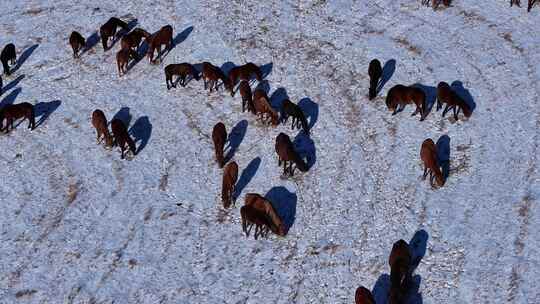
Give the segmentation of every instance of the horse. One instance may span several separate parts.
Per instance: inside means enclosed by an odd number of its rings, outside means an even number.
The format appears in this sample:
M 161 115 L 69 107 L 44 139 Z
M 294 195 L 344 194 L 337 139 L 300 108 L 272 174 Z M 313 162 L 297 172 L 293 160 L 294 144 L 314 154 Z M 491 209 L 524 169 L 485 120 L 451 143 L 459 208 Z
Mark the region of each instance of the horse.
M 305 133 L 309 135 L 309 127 L 307 121 L 303 112 L 301 108 L 296 104 L 295 104 L 288 99 L 286 99 L 283 103 L 282 122 L 286 122 L 291 115 L 292 119 L 292 123 L 291 127 L 293 131 L 296 128 L 303 129 Z
M 202 62 L 202 76 L 204 83 L 204 89 L 210 88 L 209 89 L 211 93 L 213 89 L 218 90 L 218 86 L 217 82 L 221 79 L 226 89 L 230 88 L 229 87 L 228 80 L 223 72 L 219 67 L 215 66 L 208 62 Z
M 34 107 L 32 104 L 25 102 L 18 104 L 13 104 L 7 105 L 0 110 L 0 131 L 4 130 L 3 129 L 3 121 L 6 120 L 6 124 L 5 133 L 9 133 L 10 125 L 12 130 L 14 129 L 14 121 L 21 118 L 29 120 L 28 129 L 32 130 L 35 129 L 35 118 Z
M 510 0 L 510 7 L 512 7 L 515 3 L 519 8 L 520 6 L 520 0 Z
M 2 95 L 3 91 L 2 92 L 3 88 L 3 81 L 1 75 L 0 76 L 0 95 Z
M 280 236 L 285 236 L 287 232 L 286 227 L 282 220 L 277 213 L 274 208 L 270 201 L 260 195 L 256 193 L 248 193 L 245 197 L 245 205 L 250 206 L 264 213 L 270 220 L 271 224 L 269 227 L 272 232 Z
M 278 166 L 281 166 L 281 162 L 285 163 L 284 164 L 284 170 L 283 174 L 289 173 L 290 177 L 294 175 L 293 162 L 299 170 L 303 172 L 307 172 L 308 168 L 306 164 L 295 150 L 293 144 L 290 139 L 289 136 L 281 132 L 276 138 L 275 149 L 278 156 Z M 287 168 L 287 163 L 290 165 Z
M 171 25 L 164 26 L 149 38 L 149 43 L 147 54 L 150 63 L 155 63 L 154 57 L 154 53 L 157 48 L 158 52 L 158 55 L 156 59 L 161 59 L 162 54 L 161 53 L 161 46 L 165 44 L 167 52 L 168 50 L 169 52 L 173 45 L 173 29 Z
M 186 86 L 186 80 L 189 75 L 197 81 L 200 79 L 199 74 L 196 68 L 192 65 L 188 63 L 181 63 L 179 64 L 170 64 L 166 66 L 164 70 L 165 74 L 167 88 L 169 91 L 171 87 L 176 88 L 176 84 L 172 80 L 173 76 L 178 76 L 179 81 L 181 86 L 184 87 Z
M 114 138 L 115 142 L 119 147 L 121 151 L 121 159 L 124 159 L 124 155 L 126 150 L 132 151 L 131 152 L 134 157 L 136 154 L 136 148 L 134 142 L 129 135 L 126 127 L 122 121 L 118 119 L 113 119 L 111 123 L 111 128 Z
M 430 185 L 434 188 L 434 179 L 439 187 L 443 186 L 445 182 L 444 178 L 440 169 L 440 166 L 437 159 L 437 149 L 435 144 L 432 139 L 426 139 L 422 144 L 420 154 L 421 159 L 424 163 L 424 167 L 423 180 L 425 180 L 429 172 L 430 176 Z
M 467 103 L 458 95 L 451 88 L 446 82 L 440 82 L 437 87 L 437 105 L 436 109 L 437 111 L 441 108 L 443 103 L 447 103 L 442 115 L 443 118 L 449 110 L 453 110 L 454 118 L 456 120 L 458 120 L 458 115 L 460 110 L 464 112 L 462 113 L 468 118 L 472 115 L 472 111 Z
M 70 36 L 69 39 L 69 44 L 71 45 L 73 52 L 73 58 L 79 58 L 80 56 L 79 51 L 81 51 L 86 45 L 86 41 L 84 37 L 78 32 L 77 31 L 73 31 Z
M 253 94 L 253 101 L 255 112 L 259 117 L 260 120 L 264 123 L 268 118 L 271 120 L 268 122 L 275 126 L 279 123 L 279 117 L 277 112 L 272 108 L 270 104 L 269 99 L 265 91 L 261 89 L 256 89 Z
M 528 8 L 527 10 L 529 13 L 535 3 L 538 1 L 536 0 L 529 0 L 528 3 Z
M 148 39 L 151 35 L 146 31 L 145 30 L 140 28 L 136 28 L 130 32 L 126 35 L 122 37 L 121 42 L 121 48 L 124 49 L 134 49 L 137 53 L 139 50 L 139 48 L 142 41 L 142 38 Z
M 247 108 L 248 112 L 256 113 L 255 112 L 255 110 L 253 102 L 253 96 L 251 88 L 248 82 L 244 80 L 242 80 L 239 85 L 239 88 L 240 94 L 242 98 L 242 112 L 244 112 Z
M 127 72 L 129 61 L 130 59 L 134 60 L 138 60 L 138 55 L 133 49 L 129 48 L 123 48 L 118 52 L 116 56 L 117 62 L 118 72 L 120 77 L 124 74 L 128 73 Z
M 269 225 L 271 225 L 270 221 L 266 215 L 262 212 L 250 206 L 243 205 L 240 209 L 241 218 L 242 222 L 242 228 L 246 235 L 246 237 L 249 237 L 249 233 L 253 225 L 255 225 L 255 229 L 254 238 L 256 239 L 260 236 L 267 237 L 269 229 Z
M 356 289 L 355 296 L 355 304 L 376 304 L 375 300 L 371 292 L 366 288 L 362 286 L 361 286 Z
M 91 120 L 92 124 L 96 130 L 97 136 L 96 138 L 97 144 L 101 144 L 102 138 L 105 140 L 105 146 L 112 149 L 113 143 L 113 138 L 110 133 L 107 124 L 107 120 L 104 113 L 100 109 L 96 109 L 92 114 Z
M 4 72 L 8 77 L 11 73 L 9 63 L 13 66 L 16 62 L 16 52 L 15 45 L 12 43 L 8 43 L 4 48 L 0 54 L 0 60 L 3 66 Z
M 420 112 L 421 116 L 420 121 L 423 121 L 427 112 L 426 96 L 424 91 L 419 88 L 409 86 L 409 87 L 399 84 L 389 89 L 386 100 L 386 104 L 389 110 L 393 111 L 392 115 L 395 115 L 403 110 L 407 104 L 416 104 L 416 111 L 410 116 L 413 116 Z
M 450 6 L 451 2 L 451 0 L 431 0 L 431 5 L 435 11 L 441 3 L 445 6 L 448 7 Z M 422 0 L 422 4 L 428 6 L 430 6 L 430 0 Z
M 381 63 L 378 59 L 373 59 L 370 63 L 368 69 L 368 74 L 370 78 L 369 96 L 369 100 L 371 100 L 375 98 L 377 94 L 377 88 L 381 79 L 382 75 L 382 68 Z
M 225 167 L 223 175 L 222 190 L 222 200 L 224 208 L 229 208 L 231 204 L 234 204 L 234 198 L 235 186 L 237 181 L 238 175 L 238 167 L 237 163 L 233 161 L 233 162 L 228 163 Z
M 228 78 L 230 82 L 230 86 L 229 89 L 232 97 L 234 97 L 234 87 L 238 79 L 248 81 L 250 81 L 252 75 L 255 75 L 256 79 L 261 82 L 263 77 L 261 69 L 258 66 L 251 62 L 246 63 L 246 64 L 232 68 L 228 74 Z
M 403 303 L 408 283 L 410 281 L 411 259 L 412 254 L 409 246 L 406 241 L 401 239 L 394 243 L 389 258 L 389 264 L 391 268 L 390 279 L 391 280 L 389 303 L 392 304 L 399 304 Z
M 124 31 L 128 31 L 128 27 L 127 23 L 115 17 L 111 17 L 107 22 L 100 27 L 100 34 L 104 51 L 106 51 L 110 48 L 107 45 L 110 38 L 114 39 L 115 34 L 116 36 L 117 27 L 121 27 Z
M 214 145 L 216 159 L 218 163 L 219 168 L 223 168 L 224 164 L 225 164 L 224 155 L 224 150 L 225 144 L 227 140 L 227 134 L 226 129 L 224 124 L 220 122 L 218 122 L 214 127 L 212 133 L 212 137 Z

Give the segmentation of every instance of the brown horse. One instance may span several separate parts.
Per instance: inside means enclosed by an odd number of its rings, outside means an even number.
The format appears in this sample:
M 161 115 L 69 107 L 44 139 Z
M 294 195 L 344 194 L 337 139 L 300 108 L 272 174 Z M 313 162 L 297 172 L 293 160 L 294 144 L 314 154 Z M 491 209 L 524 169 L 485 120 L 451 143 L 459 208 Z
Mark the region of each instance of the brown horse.
M 111 123 L 111 128 L 114 138 L 115 142 L 121 150 L 121 159 L 124 159 L 124 155 L 126 150 L 130 151 L 134 157 L 136 154 L 136 149 L 134 141 L 130 137 L 126 127 L 122 121 L 118 119 L 113 119 Z
M 123 48 L 117 53 L 116 57 L 119 76 L 123 76 L 122 75 L 127 73 L 128 66 L 130 59 L 133 60 L 138 60 L 138 55 L 133 49 L 129 48 Z
M 445 181 L 440 169 L 440 166 L 437 159 L 437 149 L 435 144 L 432 139 L 426 139 L 422 144 L 420 154 L 421 159 L 424 164 L 424 168 L 423 179 L 425 180 L 429 172 L 430 176 L 430 183 L 433 188 L 434 186 L 434 179 L 436 180 L 437 186 L 441 187 L 444 185 Z
M 460 110 L 464 112 L 462 113 L 468 118 L 472 115 L 472 111 L 467 103 L 458 95 L 451 88 L 446 82 L 440 82 L 437 87 L 437 111 L 441 108 L 443 103 L 447 103 L 442 115 L 443 118 L 449 110 L 453 110 L 454 118 L 456 120 L 458 120 L 458 115 Z
M 239 89 L 241 97 L 242 97 L 242 111 L 243 113 L 246 109 L 250 112 L 255 113 L 255 110 L 253 102 L 253 96 L 251 88 L 248 82 L 244 80 L 242 80 L 239 85 Z
M 238 167 L 237 163 L 233 161 L 233 162 L 228 163 L 225 167 L 223 175 L 222 190 L 222 200 L 224 208 L 229 208 L 231 204 L 234 204 L 234 198 L 235 186 L 237 181 L 238 175 Z
M 110 38 L 114 39 L 115 34 L 116 36 L 117 27 L 121 27 L 124 31 L 128 31 L 128 27 L 127 23 L 115 17 L 111 17 L 107 22 L 100 27 L 100 34 L 104 51 L 106 51 L 109 49 L 108 45 L 107 45 Z
M 34 107 L 32 104 L 25 102 L 18 104 L 13 104 L 7 105 L 0 110 L 0 131 L 4 130 L 3 129 L 3 121 L 6 120 L 6 124 L 5 133 L 9 133 L 9 128 L 14 129 L 14 121 L 21 118 L 28 119 L 29 123 L 28 128 L 32 131 L 35 127 L 35 118 Z
M 519 8 L 520 6 L 520 0 L 510 0 L 510 7 L 512 7 L 515 3 Z
M 209 89 L 211 93 L 214 88 L 217 92 L 218 88 L 218 81 L 221 80 L 227 90 L 229 86 L 227 78 L 223 72 L 219 67 L 215 66 L 208 62 L 202 62 L 202 76 L 204 83 L 204 89 L 210 88 Z
M 155 63 L 154 57 L 154 53 L 157 48 L 158 54 L 156 60 L 161 58 L 162 54 L 161 53 L 161 46 L 164 45 L 166 46 L 166 50 L 169 51 L 173 46 L 173 29 L 171 25 L 164 26 L 149 38 L 147 55 L 150 63 Z
M 132 49 L 137 52 L 138 52 L 142 41 L 142 38 L 148 39 L 151 35 L 146 31 L 145 30 L 140 28 L 136 28 L 130 32 L 126 35 L 122 37 L 121 42 L 121 48 L 124 49 Z
M 91 120 L 92 124 L 96 130 L 97 136 L 96 141 L 97 139 L 97 144 L 101 144 L 102 138 L 105 140 L 105 146 L 108 148 L 112 148 L 113 144 L 113 138 L 110 133 L 107 124 L 107 120 L 104 113 L 100 109 L 96 109 L 92 114 L 92 118 Z
M 307 121 L 303 112 L 301 108 L 296 104 L 287 99 L 283 103 L 282 122 L 286 122 L 291 115 L 292 119 L 292 123 L 291 127 L 293 131 L 296 128 L 302 128 L 306 134 L 309 134 L 309 127 Z
M 261 89 L 256 89 L 253 94 L 253 103 L 255 111 L 259 118 L 263 123 L 270 119 L 269 123 L 275 126 L 279 123 L 279 117 L 277 112 L 272 108 L 270 104 L 269 99 L 265 91 Z
M 69 38 L 69 42 L 72 48 L 73 52 L 73 57 L 75 58 L 79 58 L 80 54 L 79 53 L 85 46 L 86 45 L 86 41 L 84 37 L 78 32 L 77 31 L 73 31 L 70 36 Z
M 538 0 L 528 0 L 528 7 L 527 11 L 530 12 L 530 11 L 533 6 L 537 1 Z
M 444 6 L 449 7 L 451 3 L 451 0 L 431 0 L 431 6 L 432 6 L 434 10 L 438 8 L 438 6 L 442 3 Z M 422 4 L 428 6 L 430 6 L 430 0 L 422 0 Z
M 194 66 L 188 63 L 181 63 L 179 64 L 170 64 L 166 66 L 164 70 L 165 74 L 167 88 L 169 91 L 171 87 L 176 88 L 176 84 L 172 80 L 174 76 L 178 76 L 179 82 L 182 87 L 186 87 L 186 80 L 189 75 L 197 81 L 200 80 L 199 73 Z
M 391 282 L 389 302 L 391 304 L 399 304 L 404 303 L 408 284 L 410 282 L 411 258 L 411 251 L 409 245 L 404 240 L 400 240 L 394 243 L 389 258 L 389 263 L 391 268 L 390 279 Z
M 232 68 L 228 73 L 229 85 L 229 89 L 232 97 L 234 94 L 234 87 L 238 79 L 248 81 L 250 81 L 252 75 L 255 75 L 256 79 L 260 82 L 262 81 L 262 72 L 260 68 L 253 63 L 249 62 L 246 64 Z
M 376 304 L 376 303 L 372 294 L 368 289 L 362 286 L 361 286 L 359 287 L 358 287 L 355 293 L 355 304 Z
M 421 88 L 403 86 L 398 84 L 390 89 L 388 92 L 386 100 L 386 104 L 389 110 L 393 111 L 392 115 L 395 115 L 403 110 L 407 104 L 416 104 L 416 111 L 410 116 L 413 116 L 420 112 L 421 116 L 420 121 L 423 121 L 427 112 L 426 96 L 423 90 L 419 89 Z
M 9 62 L 13 66 L 16 62 L 16 52 L 15 45 L 12 43 L 8 43 L 4 48 L 0 54 L 0 60 L 3 66 L 4 72 L 7 76 L 11 74 Z
M 245 205 L 240 208 L 241 217 L 242 223 L 242 228 L 248 238 L 252 226 L 255 225 L 255 229 L 254 238 L 256 239 L 260 236 L 267 237 L 267 236 L 271 223 L 268 217 L 262 212 L 250 206 Z
M 289 173 L 290 177 L 294 175 L 294 171 L 293 164 L 301 171 L 305 173 L 308 169 L 307 165 L 295 150 L 293 144 L 290 139 L 289 136 L 281 132 L 276 138 L 275 149 L 278 156 L 278 166 L 281 166 L 281 162 L 285 163 L 284 164 L 284 170 L 283 175 Z M 289 163 L 289 166 L 286 164 Z
M 274 208 L 270 201 L 260 195 L 256 193 L 248 193 L 245 197 L 245 205 L 250 206 L 264 213 L 270 220 L 271 224 L 269 227 L 272 232 L 280 236 L 285 236 L 287 232 L 285 225 L 282 220 L 277 213 Z
M 219 122 L 214 127 L 212 133 L 212 137 L 214 144 L 215 153 L 216 159 L 218 163 L 219 168 L 223 168 L 223 167 L 225 163 L 224 156 L 224 152 L 225 144 L 227 140 L 227 134 L 225 126 L 223 123 Z
M 370 63 L 368 69 L 368 74 L 370 78 L 369 97 L 370 101 L 376 97 L 377 93 L 377 88 L 379 84 L 380 80 L 382 76 L 382 67 L 380 61 L 376 59 L 373 59 Z

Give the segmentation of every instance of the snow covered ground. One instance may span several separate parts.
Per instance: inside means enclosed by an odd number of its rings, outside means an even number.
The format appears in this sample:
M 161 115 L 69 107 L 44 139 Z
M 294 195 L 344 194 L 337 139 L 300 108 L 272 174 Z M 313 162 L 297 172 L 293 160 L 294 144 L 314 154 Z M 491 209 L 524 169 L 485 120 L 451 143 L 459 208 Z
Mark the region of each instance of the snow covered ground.
M 0 46 L 14 41 L 24 62 L 12 76 L 3 79 L 8 90 L 0 96 L 1 103 L 36 102 L 42 123 L 35 131 L 27 131 L 25 122 L 8 135 L 1 136 L 0 193 L 0 303 L 354 303 L 354 291 L 361 284 L 374 291 L 378 303 L 384 303 L 389 282 L 388 256 L 393 242 L 402 238 L 413 243 L 416 256 L 426 252 L 415 272 L 416 287 L 410 292 L 410 303 L 540 303 L 539 115 L 540 63 L 538 24 L 540 9 L 510 8 L 508 1 L 456 1 L 453 7 L 439 12 L 420 6 L 420 0 L 328 1 L 140 1 L 19 1 L 0 1 Z M 166 91 L 163 70 L 165 64 L 206 61 L 226 67 L 251 61 L 264 66 L 275 102 L 286 95 L 303 106 L 313 126 L 311 140 L 284 126 L 266 128 L 241 109 L 240 97 L 203 92 L 202 83 L 193 81 L 184 89 Z M 78 60 L 73 60 L 67 37 L 73 29 L 89 37 L 111 16 L 139 19 L 137 25 L 152 32 L 171 23 L 179 43 L 159 66 L 141 60 L 122 79 L 117 76 L 115 54 L 119 44 L 104 54 L 100 43 Z M 383 104 L 387 89 L 396 84 L 423 84 L 430 95 L 439 81 L 460 82 L 477 105 L 469 121 L 456 121 L 433 110 L 424 123 L 411 116 L 412 107 L 393 117 Z M 291 227 L 286 238 L 246 239 L 239 224 L 239 207 L 248 191 L 270 196 Z M 240 165 L 242 192 L 234 209 L 222 210 L 220 201 L 221 171 L 215 163 L 210 135 L 213 125 L 222 120 L 240 144 L 233 158 Z M 130 121 L 131 132 L 144 147 L 132 161 L 121 160 L 118 152 L 97 147 L 89 116 L 95 108 Z M 429 137 L 437 141 L 443 135 L 450 137 L 450 175 L 445 186 L 435 191 L 421 179 L 420 144 Z M 287 132 L 310 158 L 312 169 L 289 180 L 281 178 L 273 143 L 279 132 Z M 367 65 L 372 58 L 379 58 L 391 76 L 376 100 L 368 101 Z

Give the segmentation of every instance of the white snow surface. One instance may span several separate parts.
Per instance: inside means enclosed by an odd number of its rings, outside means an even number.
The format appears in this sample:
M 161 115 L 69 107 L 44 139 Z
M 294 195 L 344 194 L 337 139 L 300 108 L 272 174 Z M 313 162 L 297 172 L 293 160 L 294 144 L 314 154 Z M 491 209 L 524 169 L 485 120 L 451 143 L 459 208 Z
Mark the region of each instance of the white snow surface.
M 353 303 L 355 290 L 360 284 L 374 291 L 378 303 L 385 303 L 389 280 L 388 256 L 393 243 L 400 239 L 412 242 L 416 256 L 423 251 L 422 237 L 428 236 L 424 256 L 414 273 L 415 284 L 409 293 L 409 303 L 540 303 L 540 268 L 539 151 L 540 9 L 510 8 L 508 1 L 456 0 L 451 8 L 436 11 L 420 5 L 421 0 L 327 1 L 52 1 L 0 1 L 0 47 L 12 41 L 25 61 L 12 76 L 2 78 L 7 89 L 0 97 L 1 103 L 40 102 L 38 114 L 51 113 L 35 131 L 29 131 L 24 121 L 10 134 L 1 136 L 0 237 L 0 303 Z M 301 100 L 312 124 L 311 141 L 299 135 L 298 146 L 311 154 L 312 169 L 285 180 L 278 165 L 273 143 L 280 131 L 296 138 L 299 132 L 288 125 L 267 128 L 241 109 L 240 96 L 204 92 L 202 81 L 167 92 L 163 70 L 165 64 L 204 61 L 216 64 L 253 62 L 271 69 L 267 79 L 275 101 L 286 93 L 295 104 Z M 115 54 L 120 45 L 104 53 L 100 43 L 74 61 L 67 39 L 72 29 L 90 37 L 110 16 L 138 20 L 138 26 L 153 32 L 170 23 L 181 40 L 160 65 L 151 65 L 143 59 L 120 79 L 117 74 Z M 471 119 L 458 121 L 433 110 L 423 123 L 411 115 L 413 106 L 392 117 L 383 99 L 391 85 L 420 83 L 432 91 L 439 81 L 460 81 L 477 104 Z M 239 137 L 246 120 L 247 129 L 235 155 L 245 186 L 233 209 L 223 210 L 220 199 L 222 172 L 216 165 L 211 137 L 212 126 L 220 120 Z M 249 191 L 271 196 L 291 226 L 287 236 L 255 240 L 242 235 L 239 208 Z M 131 134 L 149 142 L 133 160 L 121 160 L 117 150 L 108 151 L 97 145 L 90 117 L 94 108 L 102 109 L 109 120 L 123 108 L 129 108 Z M 420 145 L 426 137 L 437 141 L 443 134 L 450 137 L 450 175 L 444 187 L 434 190 L 421 177 Z M 372 58 L 395 61 L 395 71 L 376 100 L 368 101 L 367 65 Z

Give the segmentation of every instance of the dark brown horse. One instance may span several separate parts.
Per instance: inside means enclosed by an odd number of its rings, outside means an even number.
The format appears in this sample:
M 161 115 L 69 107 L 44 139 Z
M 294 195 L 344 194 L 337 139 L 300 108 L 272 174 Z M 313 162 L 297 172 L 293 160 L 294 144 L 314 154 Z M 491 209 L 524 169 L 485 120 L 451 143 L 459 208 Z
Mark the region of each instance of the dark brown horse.
M 161 58 L 162 54 L 161 53 L 161 49 L 162 45 L 165 45 L 166 51 L 170 51 L 173 46 L 173 29 L 171 25 L 164 26 L 150 37 L 148 40 L 148 49 L 147 54 L 150 63 L 155 63 L 154 56 L 156 48 L 158 54 L 156 60 Z
M 142 38 L 148 39 L 151 35 L 146 31 L 145 30 L 140 28 L 136 28 L 121 38 L 121 48 L 124 49 L 132 49 L 137 52 L 138 52 L 142 41 Z
M 368 289 L 362 286 L 358 287 L 355 293 L 355 304 L 376 304 L 372 294 Z
M 411 273 L 410 274 L 411 266 L 411 253 L 409 245 L 404 240 L 400 240 L 394 243 L 389 258 L 389 264 L 391 268 L 390 279 L 391 284 L 390 289 L 389 304 L 398 304 L 405 303 L 405 297 L 408 285 L 409 285 Z
M 218 81 L 221 80 L 227 90 L 229 86 L 228 81 L 224 73 L 219 67 L 215 66 L 208 62 L 202 62 L 202 76 L 204 84 L 204 89 L 210 88 L 209 89 L 211 93 L 213 89 L 218 90 Z
M 130 59 L 133 60 L 138 60 L 138 55 L 133 49 L 129 48 L 123 48 L 117 53 L 116 57 L 119 76 L 121 76 L 127 72 L 128 66 Z
M 100 109 L 96 109 L 92 114 L 92 118 L 91 120 L 92 124 L 96 130 L 97 136 L 96 140 L 99 145 L 104 138 L 105 141 L 105 147 L 112 148 L 113 144 L 113 138 L 110 133 L 108 128 L 107 121 L 105 114 Z
M 228 163 L 225 167 L 223 175 L 222 190 L 222 200 L 224 208 L 229 208 L 234 202 L 234 198 L 235 186 L 237 181 L 238 175 L 238 167 L 237 163 L 233 161 L 233 162 Z
M 449 7 L 451 3 L 451 0 L 427 0 L 422 0 L 422 4 L 428 6 L 430 6 L 430 1 L 431 1 L 431 6 L 432 6 L 434 10 L 438 8 L 438 6 L 442 3 L 444 6 Z
M 382 75 L 382 67 L 380 61 L 376 59 L 373 59 L 370 63 L 368 69 L 368 74 L 370 78 L 369 97 L 370 101 L 376 97 L 377 93 L 377 88 L 380 82 Z
M 250 112 L 255 113 L 255 110 L 253 102 L 253 96 L 251 88 L 248 82 L 244 80 L 242 80 L 239 85 L 239 89 L 241 97 L 242 97 L 242 111 L 243 113 L 246 109 Z
M 269 120 L 269 124 L 270 122 L 275 127 L 279 122 L 279 116 L 277 112 L 271 107 L 269 99 L 265 91 L 261 89 L 256 89 L 253 94 L 253 103 L 255 111 L 259 118 L 263 123 Z
M 398 84 L 390 89 L 388 92 L 386 100 L 386 104 L 389 110 L 393 111 L 392 115 L 395 115 L 403 110 L 407 104 L 416 104 L 416 111 L 410 116 L 413 116 L 420 112 L 421 116 L 420 121 L 423 121 L 427 112 L 426 96 L 424 91 L 419 88 L 401 85 Z
M 512 7 L 515 3 L 519 8 L 520 6 L 520 0 L 510 0 L 510 7 Z
M 285 236 L 287 232 L 285 225 L 280 217 L 275 210 L 271 202 L 257 193 L 248 193 L 245 197 L 245 205 L 250 206 L 262 212 L 270 219 L 271 225 L 269 226 L 272 232 L 276 234 L 281 236 Z
M 422 144 L 420 154 L 421 159 L 424 164 L 424 168 L 423 179 L 425 180 L 429 172 L 430 178 L 430 183 L 433 188 L 434 186 L 434 179 L 436 180 L 437 186 L 442 187 L 445 182 L 444 178 L 440 169 L 440 166 L 437 159 L 437 149 L 435 144 L 432 139 L 426 139 Z
M 530 11 L 533 6 L 538 0 L 528 0 L 528 7 L 527 11 L 530 12 Z
M 185 87 L 187 78 L 189 75 L 193 78 L 198 81 L 200 79 L 199 74 L 196 68 L 192 65 L 188 63 L 181 63 L 179 64 L 170 64 L 166 66 L 164 70 L 165 74 L 167 89 L 169 90 L 171 87 L 176 88 L 176 84 L 173 80 L 173 76 L 178 76 L 179 83 L 183 87 Z
M 278 166 L 281 166 L 282 161 L 284 165 L 284 175 L 288 173 L 290 176 L 294 176 L 294 170 L 293 163 L 301 171 L 305 173 L 308 169 L 307 165 L 295 150 L 294 146 L 289 137 L 289 136 L 281 132 L 276 138 L 275 149 L 278 156 Z M 289 163 L 289 166 L 286 165 Z
M 121 27 L 124 31 L 128 31 L 128 27 L 127 23 L 115 17 L 111 17 L 107 22 L 100 27 L 100 34 L 104 51 L 106 51 L 109 49 L 108 44 L 109 39 L 112 37 L 114 41 L 114 36 L 116 35 L 117 27 Z
M 309 134 L 309 127 L 307 121 L 303 112 L 301 108 L 296 104 L 287 99 L 283 103 L 283 108 L 282 121 L 285 122 L 287 121 L 289 117 L 292 117 L 292 122 L 291 129 L 299 128 L 298 129 L 302 128 L 306 134 Z
M 249 62 L 246 64 L 232 68 L 228 73 L 229 85 L 229 89 L 232 97 L 234 94 L 234 87 L 238 79 L 247 81 L 249 82 L 253 74 L 260 83 L 262 80 L 262 72 L 260 68 L 253 63 Z
M 223 123 L 219 122 L 214 127 L 212 133 L 212 137 L 214 144 L 215 153 L 216 159 L 218 163 L 219 168 L 223 168 L 223 167 L 225 163 L 224 156 L 224 152 L 225 144 L 227 140 L 227 134 L 225 126 Z
M 121 150 L 121 159 L 124 159 L 124 157 L 126 150 L 131 152 L 134 157 L 136 154 L 136 149 L 134 141 L 131 138 L 128 132 L 126 127 L 122 121 L 118 119 L 113 119 L 111 123 L 111 128 L 114 138 L 115 142 Z
M 77 31 L 73 31 L 70 36 L 69 38 L 69 42 L 72 48 L 73 52 L 73 57 L 75 58 L 79 58 L 80 54 L 79 53 L 86 45 L 86 41 L 84 37 L 78 32 Z
M 4 72 L 6 75 L 10 75 L 11 73 L 9 64 L 14 65 L 16 62 L 16 52 L 15 45 L 12 43 L 8 43 L 4 48 L 0 54 L 0 60 L 3 66 Z
M 0 131 L 3 131 L 3 123 L 5 119 L 6 121 L 5 133 L 9 133 L 10 126 L 13 131 L 15 121 L 22 118 L 24 119 L 28 119 L 29 122 L 28 127 L 32 131 L 35 127 L 35 118 L 34 107 L 31 103 L 23 102 L 25 103 L 7 105 L 0 110 Z
M 443 111 L 442 116 L 444 117 L 449 110 L 453 110 L 454 118 L 456 120 L 458 120 L 458 115 L 460 110 L 464 112 L 462 113 L 468 118 L 472 115 L 472 111 L 467 103 L 456 93 L 451 88 L 446 82 L 440 82 L 437 87 L 437 111 L 442 108 L 442 104 L 446 103 L 446 107 Z
M 260 236 L 267 237 L 271 223 L 268 217 L 262 212 L 250 206 L 245 205 L 240 208 L 241 219 L 242 221 L 242 228 L 247 237 L 249 237 L 249 233 L 253 225 L 255 225 L 255 229 L 254 238 L 256 239 Z

